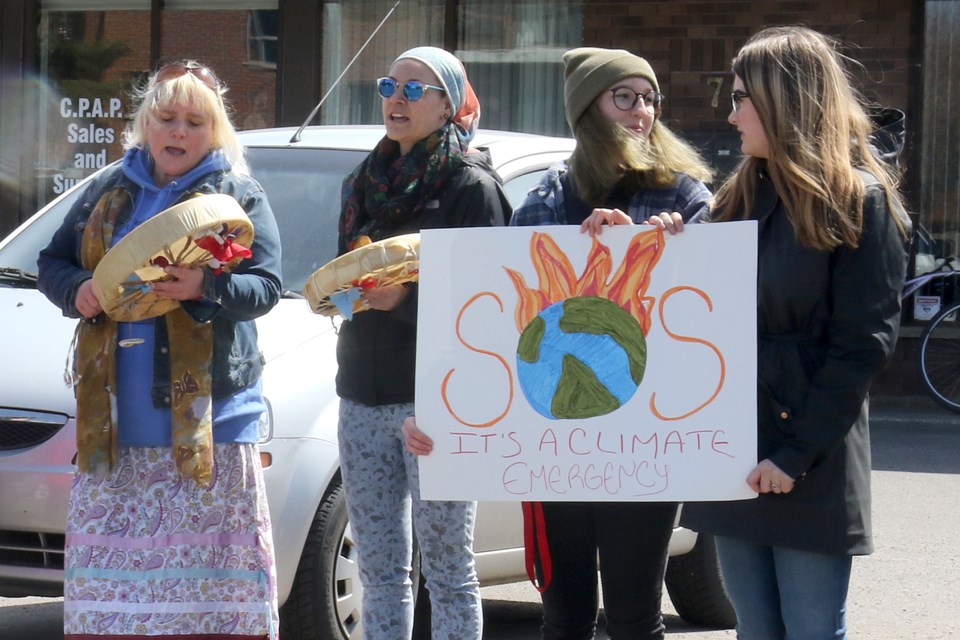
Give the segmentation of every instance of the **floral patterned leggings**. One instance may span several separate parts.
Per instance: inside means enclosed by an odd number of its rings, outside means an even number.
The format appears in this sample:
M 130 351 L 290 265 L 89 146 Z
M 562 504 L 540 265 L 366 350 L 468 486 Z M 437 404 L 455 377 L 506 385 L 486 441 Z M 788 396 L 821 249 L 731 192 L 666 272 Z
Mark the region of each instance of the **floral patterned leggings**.
M 411 638 L 414 612 L 411 575 L 414 528 L 421 553 L 421 566 L 430 595 L 432 611 L 432 637 L 436 640 L 480 640 L 482 633 L 482 613 L 479 586 L 472 549 L 476 502 L 426 501 L 420 499 L 417 458 L 405 450 L 401 430 L 403 420 L 414 413 L 414 403 L 372 406 L 341 399 L 338 436 L 342 471 L 352 532 L 358 548 L 358 559 L 363 592 L 363 637 L 367 640 L 406 640 Z

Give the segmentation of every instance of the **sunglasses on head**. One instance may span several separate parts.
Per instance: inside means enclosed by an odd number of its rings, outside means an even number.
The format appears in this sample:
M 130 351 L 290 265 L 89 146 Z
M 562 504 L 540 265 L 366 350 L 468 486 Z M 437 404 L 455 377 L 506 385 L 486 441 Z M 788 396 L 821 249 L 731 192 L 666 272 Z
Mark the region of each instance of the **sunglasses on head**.
M 411 102 L 415 102 L 421 100 L 428 89 L 431 89 L 443 92 L 444 88 L 437 86 L 423 83 L 419 81 L 411 80 L 403 84 L 402 89 L 402 93 L 405 98 Z M 385 99 L 393 96 L 396 92 L 398 88 L 398 82 L 392 78 L 385 77 L 377 80 L 377 89 L 380 96 Z
M 180 62 L 166 65 L 158 70 L 155 80 L 158 84 L 172 79 L 180 77 L 188 73 L 192 75 L 213 91 L 217 92 L 219 88 L 219 81 L 215 74 L 207 67 L 193 63 L 178 63 Z

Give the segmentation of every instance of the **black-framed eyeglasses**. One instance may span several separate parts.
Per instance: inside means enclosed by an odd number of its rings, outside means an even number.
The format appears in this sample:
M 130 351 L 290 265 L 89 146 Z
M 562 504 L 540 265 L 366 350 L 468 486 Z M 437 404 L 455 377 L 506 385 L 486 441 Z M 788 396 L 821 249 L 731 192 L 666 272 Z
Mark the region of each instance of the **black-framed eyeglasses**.
M 637 92 L 628 87 L 617 87 L 610 90 L 613 95 L 613 103 L 620 111 L 628 111 L 633 110 L 642 98 L 644 106 L 648 111 L 652 110 L 655 113 L 659 114 L 665 95 L 654 90 L 650 90 L 643 92 Z
M 402 93 L 405 98 L 411 102 L 415 102 L 421 100 L 428 89 L 431 89 L 443 92 L 443 88 L 438 86 L 427 84 L 419 81 L 411 80 L 403 84 L 402 89 Z M 398 83 L 395 79 L 388 77 L 384 77 L 377 80 L 377 87 L 379 95 L 383 98 L 390 98 L 395 94 L 398 88 Z
M 206 67 L 195 63 L 176 62 L 165 65 L 158 70 L 155 79 L 156 83 L 164 82 L 184 75 L 188 73 L 194 76 L 209 88 L 216 92 L 219 90 L 219 81 L 213 71 Z
M 742 99 L 751 97 L 748 93 L 740 90 L 735 90 L 730 94 L 732 107 L 733 111 L 739 112 Z

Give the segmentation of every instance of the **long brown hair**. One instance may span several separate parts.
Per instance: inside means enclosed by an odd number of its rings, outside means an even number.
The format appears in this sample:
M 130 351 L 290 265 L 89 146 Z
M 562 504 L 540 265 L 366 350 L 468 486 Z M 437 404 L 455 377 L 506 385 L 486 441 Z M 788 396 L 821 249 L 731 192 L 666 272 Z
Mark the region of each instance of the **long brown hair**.
M 590 205 L 599 206 L 614 187 L 624 181 L 628 190 L 635 191 L 648 187 L 662 187 L 674 184 L 678 173 L 684 173 L 705 182 L 712 180 L 713 172 L 694 148 L 677 136 L 657 117 L 648 136 L 644 138 L 609 120 L 602 114 L 599 104 L 602 94 L 593 101 L 574 128 L 577 145 L 570 159 L 571 173 L 580 197 Z
M 868 139 L 873 127 L 859 95 L 853 87 L 845 64 L 849 60 L 838 51 L 839 42 L 810 29 L 796 26 L 767 28 L 751 37 L 732 61 L 733 73 L 740 78 L 763 127 L 769 146 L 768 159 L 747 157 L 716 192 L 712 218 L 718 221 L 750 216 L 761 169 L 774 184 L 801 245 L 828 251 L 840 246 L 857 247 L 861 236 L 865 185 L 855 169 L 862 168 L 875 175 L 885 192 L 892 213 L 902 207 L 893 170 L 875 158 Z M 899 216 L 894 216 L 899 228 L 905 229 Z

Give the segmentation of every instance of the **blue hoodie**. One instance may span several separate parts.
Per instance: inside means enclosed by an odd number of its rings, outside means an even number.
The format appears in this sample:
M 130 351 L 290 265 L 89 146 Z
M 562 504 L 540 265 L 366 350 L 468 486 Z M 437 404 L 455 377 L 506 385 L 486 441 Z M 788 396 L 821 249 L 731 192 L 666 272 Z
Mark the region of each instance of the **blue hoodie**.
M 165 408 L 155 408 L 151 399 L 155 331 L 154 318 L 138 322 L 118 324 L 117 374 L 118 426 L 119 445 L 124 446 L 172 446 L 171 412 Z M 154 160 L 148 151 L 131 148 L 123 159 L 123 173 L 141 188 L 136 192 L 133 212 L 128 221 L 114 232 L 113 245 L 139 225 L 173 205 L 199 180 L 210 173 L 229 170 L 230 165 L 223 153 L 215 150 L 188 173 L 160 188 L 153 181 Z M 259 438 L 259 418 L 266 410 L 259 379 L 255 384 L 213 404 L 214 442 L 236 442 L 255 443 Z

